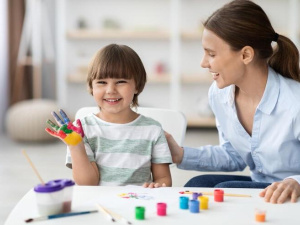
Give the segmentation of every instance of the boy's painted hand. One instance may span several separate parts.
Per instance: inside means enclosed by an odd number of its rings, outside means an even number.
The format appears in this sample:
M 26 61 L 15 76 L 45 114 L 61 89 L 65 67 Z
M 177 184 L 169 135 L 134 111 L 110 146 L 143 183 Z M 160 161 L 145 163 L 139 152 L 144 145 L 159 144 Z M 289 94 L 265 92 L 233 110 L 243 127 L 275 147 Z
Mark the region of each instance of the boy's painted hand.
M 82 137 L 84 137 L 84 134 L 81 123 L 79 119 L 76 120 L 77 126 L 77 127 L 72 124 L 69 119 L 65 112 L 61 109 L 60 112 L 62 119 L 54 112 L 52 112 L 52 114 L 56 121 L 58 125 L 57 125 L 50 120 L 46 122 L 51 126 L 53 130 L 52 130 L 48 128 L 45 129 L 49 134 L 60 139 L 65 143 L 68 145 L 76 145 L 82 141 Z

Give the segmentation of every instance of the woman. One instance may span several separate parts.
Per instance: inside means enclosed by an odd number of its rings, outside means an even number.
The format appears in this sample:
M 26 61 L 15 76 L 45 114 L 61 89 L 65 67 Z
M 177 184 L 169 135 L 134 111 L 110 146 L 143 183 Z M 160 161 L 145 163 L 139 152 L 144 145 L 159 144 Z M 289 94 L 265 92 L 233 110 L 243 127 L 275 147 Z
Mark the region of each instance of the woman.
M 205 175 L 192 178 L 185 186 L 189 187 L 250 188 L 265 188 L 260 194 L 267 202 L 276 203 L 283 203 L 290 197 L 292 202 L 296 202 L 300 194 L 300 93 L 299 52 L 290 39 L 275 32 L 267 16 L 261 7 L 250 1 L 236 0 L 225 5 L 210 16 L 204 23 L 202 42 L 205 53 L 201 63 L 202 67 L 207 68 L 212 74 L 214 81 L 209 91 L 209 103 L 215 115 L 221 144 L 217 146 L 203 146 L 199 148 L 179 147 L 170 134 L 166 134 L 173 160 L 181 169 L 205 171 L 241 171 L 248 165 L 251 172 L 251 177 L 222 175 Z M 271 43 L 275 43 L 276 48 L 273 50 Z

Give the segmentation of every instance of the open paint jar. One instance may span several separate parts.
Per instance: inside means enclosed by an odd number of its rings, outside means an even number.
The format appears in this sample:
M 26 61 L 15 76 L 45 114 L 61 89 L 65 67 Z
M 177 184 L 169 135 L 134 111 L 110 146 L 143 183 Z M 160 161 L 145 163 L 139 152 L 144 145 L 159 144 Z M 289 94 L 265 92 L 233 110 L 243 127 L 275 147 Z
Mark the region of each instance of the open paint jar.
M 36 199 L 38 210 L 40 215 L 49 215 L 61 213 L 66 213 L 71 211 L 72 200 L 73 196 L 73 188 L 75 184 L 73 180 L 67 179 L 58 179 L 56 180 L 52 180 L 48 182 L 44 185 L 40 184 L 34 187 L 34 190 L 36 194 Z
M 73 194 L 73 188 L 75 184 L 74 181 L 73 181 L 69 179 L 57 179 L 59 180 L 48 181 L 51 182 L 58 183 L 62 185 L 64 188 L 63 193 L 64 191 L 63 204 L 63 212 L 66 213 L 71 211 L 72 200 Z
M 63 193 L 64 186 L 59 183 L 51 182 L 49 182 L 45 184 L 40 184 L 34 187 L 34 190 L 36 194 L 36 199 L 38 211 L 40 215 L 48 215 L 61 213 L 63 210 L 63 201 L 64 191 Z

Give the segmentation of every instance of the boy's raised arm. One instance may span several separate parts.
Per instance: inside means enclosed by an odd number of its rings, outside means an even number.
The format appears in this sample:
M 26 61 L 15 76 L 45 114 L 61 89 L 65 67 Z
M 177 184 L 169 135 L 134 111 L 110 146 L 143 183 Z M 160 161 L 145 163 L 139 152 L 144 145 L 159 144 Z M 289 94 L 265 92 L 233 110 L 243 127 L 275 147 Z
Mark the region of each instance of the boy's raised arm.
M 52 130 L 49 128 L 44 129 L 52 136 L 58 138 L 64 142 L 69 147 L 71 155 L 72 161 L 73 177 L 75 181 L 78 185 L 98 185 L 100 177 L 99 171 L 95 162 L 90 162 L 86 153 L 83 141 L 82 140 L 84 134 L 80 120 L 76 120 L 77 126 L 74 126 L 70 121 L 68 117 L 64 111 L 60 109 L 60 112 L 62 119 L 54 112 L 52 114 L 56 121 L 58 125 L 57 125 L 50 120 L 46 121 L 52 128 Z

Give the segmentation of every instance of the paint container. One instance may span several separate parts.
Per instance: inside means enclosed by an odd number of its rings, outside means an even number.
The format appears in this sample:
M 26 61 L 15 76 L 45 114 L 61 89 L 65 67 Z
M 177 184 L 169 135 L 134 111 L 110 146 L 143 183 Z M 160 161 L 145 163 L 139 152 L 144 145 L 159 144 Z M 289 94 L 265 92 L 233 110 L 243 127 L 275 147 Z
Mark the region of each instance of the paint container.
M 69 179 L 59 179 L 51 181 L 48 182 L 53 182 L 61 184 L 64 188 L 63 207 L 63 212 L 66 213 L 70 212 L 71 210 L 72 202 L 73 192 L 73 188 L 75 184 L 74 181 L 73 181 Z
M 188 209 L 189 208 L 188 204 L 189 202 L 189 198 L 185 196 L 180 196 L 179 199 L 179 205 L 180 209 Z
M 166 216 L 166 214 L 167 204 L 165 203 L 157 203 L 157 215 L 160 216 Z
M 199 201 L 197 200 L 190 200 L 189 203 L 189 208 L 191 213 L 198 213 L 200 212 L 199 207 Z
M 139 206 L 138 205 L 135 209 L 135 216 L 137 220 L 144 220 L 145 218 L 145 207 Z
M 40 184 L 34 187 L 34 191 L 36 196 L 36 201 L 39 214 L 44 216 L 54 214 L 62 213 L 63 211 L 63 200 L 64 194 L 63 190 L 64 188 L 62 184 L 53 182 L 49 182 L 44 185 Z
M 217 202 L 223 202 L 224 200 L 224 191 L 220 189 L 215 189 L 214 192 L 214 201 Z
M 199 198 L 199 193 L 195 192 L 193 192 L 192 195 L 192 200 L 197 200 L 198 196 Z
M 265 222 L 266 220 L 266 211 L 264 210 L 259 209 L 255 209 L 255 221 L 258 222 Z
M 208 205 L 209 199 L 207 196 L 199 196 L 198 199 L 200 202 L 200 208 L 201 210 L 205 210 L 208 209 Z

